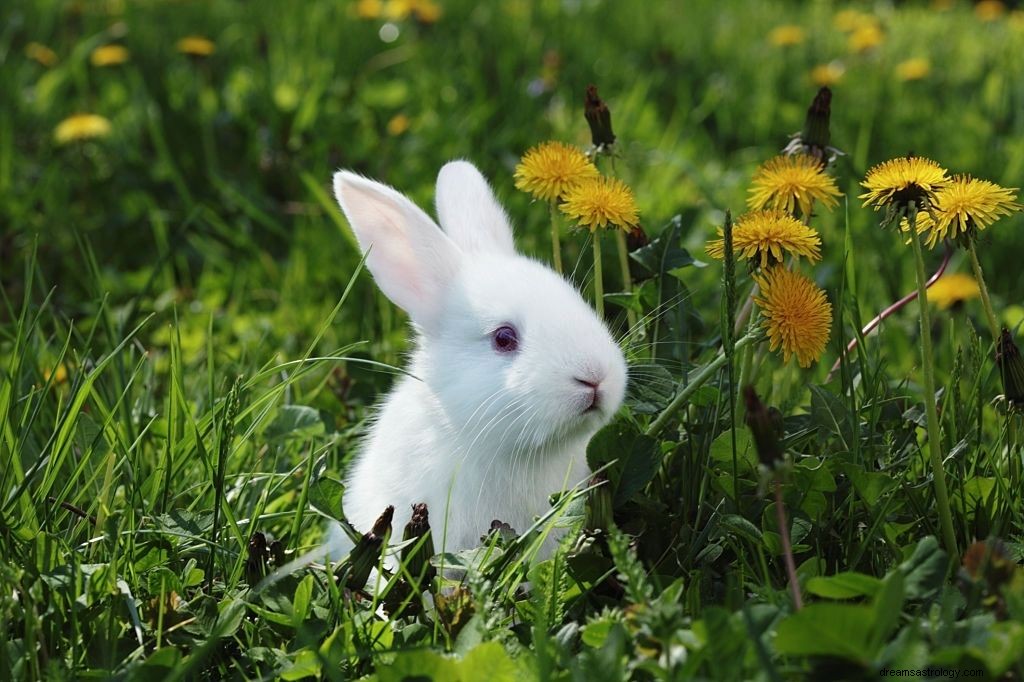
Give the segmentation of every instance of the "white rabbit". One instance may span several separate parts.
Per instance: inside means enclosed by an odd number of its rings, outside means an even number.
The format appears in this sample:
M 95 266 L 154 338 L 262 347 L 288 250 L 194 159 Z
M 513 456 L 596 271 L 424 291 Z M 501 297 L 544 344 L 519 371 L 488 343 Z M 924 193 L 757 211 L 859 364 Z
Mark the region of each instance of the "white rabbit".
M 344 170 L 334 175 L 334 193 L 366 256 L 366 265 L 384 294 L 409 314 L 417 334 L 408 376 L 402 376 L 386 398 L 347 479 L 343 505 L 348 521 L 364 533 L 388 505 L 394 505 L 393 534 L 399 538 L 415 503 L 427 503 L 436 551 L 456 551 L 477 546 L 493 520 L 500 519 L 521 533 L 549 508 L 549 494 L 585 481 L 589 473 L 585 455 L 588 440 L 619 410 L 625 389 L 626 365 L 621 351 L 602 322 L 569 283 L 546 266 L 516 253 L 509 221 L 482 175 L 472 164 L 456 160 L 440 169 L 435 200 L 442 231 L 427 214 L 394 189 Z

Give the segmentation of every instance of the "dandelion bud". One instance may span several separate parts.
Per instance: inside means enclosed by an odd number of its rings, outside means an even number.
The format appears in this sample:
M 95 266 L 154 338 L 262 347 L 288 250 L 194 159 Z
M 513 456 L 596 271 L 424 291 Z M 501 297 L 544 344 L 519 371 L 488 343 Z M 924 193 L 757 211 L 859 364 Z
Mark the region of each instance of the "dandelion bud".
M 1024 360 L 1008 329 L 1003 328 L 996 349 L 996 362 L 1002 378 L 1005 397 L 1008 403 L 1015 407 L 1024 406 Z
M 405 527 L 403 535 L 403 541 L 414 541 L 404 547 L 402 553 L 402 561 L 413 578 L 417 580 L 423 579 L 428 582 L 433 579 L 437 571 L 430 563 L 430 558 L 435 554 L 428 518 L 428 508 L 425 503 L 413 504 L 412 517 Z
M 268 556 L 267 539 L 264 533 L 257 531 L 252 535 L 248 544 L 248 549 L 247 558 L 245 566 L 246 580 L 249 585 L 256 585 L 266 574 Z
M 611 489 L 606 474 L 598 473 L 590 480 L 589 485 L 594 487 L 588 493 L 586 504 L 586 519 L 585 528 L 590 531 L 607 530 L 613 525 L 613 501 Z
M 779 442 L 782 434 L 781 414 L 776 409 L 767 407 L 762 403 L 753 386 L 747 385 L 743 390 L 743 397 L 746 410 L 745 422 L 752 434 L 757 452 L 761 463 L 770 469 L 774 469 L 776 464 L 783 459 L 783 450 Z
M 821 87 L 815 97 L 808 110 L 801 138 L 811 155 L 823 162 L 830 142 L 830 107 L 832 95 L 831 90 L 827 87 Z
M 364 587 L 372 570 L 378 565 L 384 546 L 385 539 L 390 533 L 394 507 L 389 505 L 375 522 L 371 530 L 363 535 L 339 570 L 348 570 L 348 576 L 346 580 L 346 586 L 352 589 L 360 589 Z
M 584 114 L 591 131 L 593 145 L 599 149 L 613 144 L 616 138 L 612 130 L 610 111 L 605 103 L 599 96 L 595 85 L 589 85 L 586 90 Z

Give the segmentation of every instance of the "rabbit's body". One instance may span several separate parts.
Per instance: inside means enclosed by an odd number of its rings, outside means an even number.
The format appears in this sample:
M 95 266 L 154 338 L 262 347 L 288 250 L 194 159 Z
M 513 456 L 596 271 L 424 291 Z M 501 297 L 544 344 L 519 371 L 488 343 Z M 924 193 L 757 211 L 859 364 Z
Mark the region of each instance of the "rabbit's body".
M 347 479 L 344 506 L 347 518 L 360 532 L 368 529 L 388 504 L 396 507 L 393 527 L 399 535 L 415 503 L 427 502 L 437 551 L 456 551 L 475 546 L 494 520 L 501 520 L 521 532 L 549 508 L 550 494 L 585 481 L 588 474 L 585 451 L 588 440 L 619 409 L 625 386 L 625 362 L 603 323 L 564 279 L 541 264 L 515 253 L 507 219 L 474 166 L 456 161 L 443 168 L 438 181 L 437 207 L 445 233 L 406 198 L 384 186 L 345 172 L 335 176 L 335 192 L 362 247 L 368 250 L 367 265 L 384 293 L 409 313 L 419 332 L 408 375 L 402 377 L 387 396 Z

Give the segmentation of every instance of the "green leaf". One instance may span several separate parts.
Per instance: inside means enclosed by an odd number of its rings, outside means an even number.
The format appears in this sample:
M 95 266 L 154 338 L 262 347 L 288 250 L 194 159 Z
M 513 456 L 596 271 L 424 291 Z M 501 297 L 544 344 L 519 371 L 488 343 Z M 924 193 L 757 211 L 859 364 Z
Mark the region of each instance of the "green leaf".
M 321 668 L 321 661 L 317 654 L 317 652 L 309 649 L 302 649 L 296 657 L 293 664 L 279 673 L 280 678 L 284 680 L 296 680 L 319 675 Z
M 806 583 L 805 588 L 810 594 L 830 599 L 848 599 L 875 595 L 881 587 L 882 581 L 875 577 L 855 572 L 845 572 L 826 577 L 822 576 L 812 577 Z
M 676 393 L 676 381 L 669 371 L 661 365 L 652 364 L 644 366 L 642 380 L 631 383 L 626 400 L 627 406 L 636 414 L 657 414 L 664 410 Z
M 756 469 L 758 462 L 757 454 L 753 446 L 751 435 L 748 429 L 742 428 L 736 432 L 736 446 L 737 464 L 741 472 Z M 725 470 L 731 472 L 733 452 L 732 447 L 732 429 L 720 434 L 711 444 L 709 454 L 712 461 L 720 465 Z
M 293 625 L 297 628 L 305 621 L 309 614 L 311 600 L 314 580 L 313 575 L 306 575 L 298 584 L 295 591 L 293 601 Z
M 682 217 L 678 215 L 672 218 L 659 236 L 643 247 L 630 253 L 630 257 L 644 268 L 649 275 L 657 276 L 667 274 L 678 275 L 678 271 L 689 266 L 694 265 L 697 261 L 680 245 L 682 229 Z
M 868 606 L 833 603 L 814 603 L 806 606 L 801 610 L 789 616 L 779 624 L 774 642 L 775 648 L 780 654 L 802 656 L 834 656 L 866 664 L 873 658 L 872 642 L 873 624 L 873 608 Z
M 308 406 L 296 405 L 287 405 L 280 408 L 274 419 L 264 430 L 264 437 L 269 441 L 291 438 L 307 438 L 324 432 L 324 425 L 317 410 Z
M 889 573 L 883 580 L 879 590 L 872 601 L 873 621 L 873 634 L 871 650 L 876 651 L 882 647 L 899 621 L 905 596 L 903 575 L 898 569 Z
M 938 542 L 934 536 L 928 536 L 919 541 L 911 557 L 898 566 L 899 570 L 903 574 L 905 595 L 907 599 L 919 600 L 928 598 L 935 594 L 944 582 L 948 568 L 948 556 L 939 546 Z
M 345 486 L 339 481 L 326 477 L 320 477 L 310 484 L 308 495 L 308 501 L 314 508 L 331 518 L 342 519 L 342 503 Z
M 606 470 L 615 491 L 614 502 L 618 507 L 639 491 L 655 476 L 661 461 L 661 454 L 656 440 L 639 432 L 632 424 L 622 420 L 618 420 L 602 428 L 591 440 L 587 450 L 587 461 L 591 468 L 595 470 L 614 460 L 614 464 Z
M 897 486 L 897 482 L 892 476 L 885 472 L 869 472 L 857 465 L 851 463 L 847 463 L 842 466 L 843 472 L 848 476 L 858 494 L 863 500 L 867 506 L 872 507 L 878 504 L 879 499 L 887 492 Z

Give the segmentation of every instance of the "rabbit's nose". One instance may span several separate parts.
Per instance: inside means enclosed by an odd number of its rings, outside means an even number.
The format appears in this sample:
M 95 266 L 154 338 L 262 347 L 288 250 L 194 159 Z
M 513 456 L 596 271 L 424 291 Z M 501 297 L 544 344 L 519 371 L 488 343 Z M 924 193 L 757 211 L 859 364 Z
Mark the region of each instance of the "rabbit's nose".
M 599 395 L 600 382 L 592 379 L 586 379 L 578 377 L 575 377 L 576 382 L 591 389 L 591 402 L 585 411 L 598 408 L 600 393 Z

